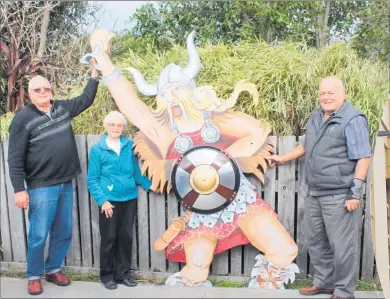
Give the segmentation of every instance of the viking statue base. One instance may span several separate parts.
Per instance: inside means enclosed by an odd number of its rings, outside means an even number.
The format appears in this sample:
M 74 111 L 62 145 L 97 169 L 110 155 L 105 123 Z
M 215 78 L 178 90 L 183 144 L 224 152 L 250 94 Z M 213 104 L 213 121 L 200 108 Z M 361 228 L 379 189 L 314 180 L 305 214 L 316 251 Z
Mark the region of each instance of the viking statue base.
M 155 250 L 165 250 L 166 259 L 186 264 L 181 271 L 169 277 L 166 283 L 170 285 L 187 286 L 211 286 L 208 281 L 209 269 L 215 255 L 234 247 L 250 243 L 265 255 L 258 255 L 250 287 L 271 288 L 283 288 L 285 283 L 294 279 L 294 273 L 299 270 L 292 262 L 297 255 L 298 250 L 294 241 L 278 219 L 277 215 L 256 191 L 255 187 L 249 182 L 244 174 L 253 175 L 264 183 L 264 175 L 268 167 L 265 157 L 273 153 L 273 147 L 267 139 L 271 129 L 267 123 L 233 109 L 241 92 L 246 91 L 252 96 L 254 105 L 258 104 L 258 93 L 256 85 L 242 81 L 237 83 L 230 97 L 226 99 L 219 98 L 211 86 L 196 87 L 195 79 L 201 68 L 201 61 L 194 44 L 195 31 L 188 35 L 187 42 L 189 64 L 183 67 L 171 63 L 163 70 L 155 83 L 147 82 L 139 71 L 133 68 L 127 69 L 133 77 L 139 92 L 144 95 L 156 97 L 155 109 L 150 108 L 139 98 L 135 89 L 122 73 L 116 70 L 108 55 L 113 34 L 103 29 L 97 29 L 90 37 L 92 53 L 83 58 L 84 63 L 92 57 L 97 60 L 107 86 L 119 109 L 139 131 L 134 138 L 135 147 L 134 151 L 142 162 L 142 172 L 147 174 L 152 181 L 151 189 L 155 192 L 173 192 L 187 211 L 184 216 L 174 220 L 167 229 L 154 243 Z

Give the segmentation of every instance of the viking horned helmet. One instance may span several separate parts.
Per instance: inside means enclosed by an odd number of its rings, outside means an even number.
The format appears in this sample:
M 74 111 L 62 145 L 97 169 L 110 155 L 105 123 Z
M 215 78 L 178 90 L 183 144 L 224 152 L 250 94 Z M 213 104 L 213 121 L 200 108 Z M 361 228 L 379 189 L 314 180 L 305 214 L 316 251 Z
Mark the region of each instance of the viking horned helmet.
M 195 88 L 196 84 L 194 80 L 199 73 L 201 65 L 199 56 L 196 50 L 194 43 L 195 31 L 192 31 L 187 38 L 187 49 L 189 56 L 189 62 L 187 66 L 183 68 L 177 65 L 172 63 L 163 69 L 158 78 L 157 82 L 153 83 L 153 84 L 146 82 L 142 74 L 137 70 L 133 68 L 126 68 L 132 75 L 135 81 L 136 86 L 141 93 L 146 96 L 153 96 L 158 94 L 161 90 L 170 85 L 175 84 L 179 84 Z

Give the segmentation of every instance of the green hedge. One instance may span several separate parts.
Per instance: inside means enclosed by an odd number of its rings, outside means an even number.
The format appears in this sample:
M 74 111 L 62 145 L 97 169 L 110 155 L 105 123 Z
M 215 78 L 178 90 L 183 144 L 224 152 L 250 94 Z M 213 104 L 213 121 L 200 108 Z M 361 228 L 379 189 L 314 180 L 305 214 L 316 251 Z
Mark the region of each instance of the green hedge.
M 258 87 L 260 99 L 256 108 L 252 105 L 248 95 L 242 94 L 237 103 L 238 109 L 271 123 L 274 135 L 304 135 L 306 123 L 311 113 L 318 105 L 318 84 L 321 78 L 332 75 L 338 75 L 343 81 L 346 89 L 347 99 L 366 114 L 369 120 L 370 132 L 371 136 L 377 132 L 384 104 L 387 100 L 389 95 L 389 71 L 385 64 L 361 59 L 350 47 L 343 43 L 335 44 L 321 50 L 307 47 L 301 44 L 283 42 L 281 45 L 273 46 L 261 41 L 254 43 L 244 43 L 229 46 L 223 45 L 209 45 L 198 49 L 202 64 L 201 72 L 196 79 L 198 86 L 205 85 L 213 85 L 220 97 L 226 98 L 231 94 L 236 83 L 241 80 L 255 83 Z M 130 49 L 121 52 L 121 57 L 114 56 L 113 61 L 122 70 L 131 81 L 131 75 L 123 69 L 131 66 L 140 70 L 148 81 L 156 80 L 162 69 L 171 62 L 181 65 L 186 65 L 188 61 L 187 53 L 185 48 L 176 46 L 168 52 L 160 53 L 148 52 L 142 55 L 138 54 Z M 89 109 L 74 120 L 73 125 L 76 134 L 99 134 L 103 132 L 103 119 L 107 112 L 117 108 L 105 86 L 101 83 L 95 104 Z M 10 118 L 9 114 L 2 117 L 1 133 L 4 137 Z M 141 97 L 147 103 L 153 105 L 154 97 Z M 69 96 L 75 95 L 81 92 L 82 86 L 74 89 Z M 128 133 L 136 130 L 130 126 Z

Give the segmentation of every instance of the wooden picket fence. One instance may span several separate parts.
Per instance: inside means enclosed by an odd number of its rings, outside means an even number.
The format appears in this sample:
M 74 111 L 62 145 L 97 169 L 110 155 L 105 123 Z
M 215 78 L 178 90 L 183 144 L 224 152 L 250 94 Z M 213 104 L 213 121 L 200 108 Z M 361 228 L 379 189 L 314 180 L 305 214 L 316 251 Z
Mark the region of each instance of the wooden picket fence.
M 304 171 L 302 158 L 301 160 L 272 168 L 267 171 L 264 185 L 252 177 L 248 179 L 257 187 L 259 192 L 268 204 L 277 211 L 281 222 L 297 243 L 299 250 L 299 254 L 295 261 L 300 270 L 299 278 L 306 278 L 312 274 L 312 270 L 305 240 L 304 221 L 304 202 L 307 189 L 303 179 Z M 179 271 L 183 264 L 166 260 L 163 252 L 154 251 L 153 245 L 156 238 L 162 234 L 173 219 L 183 214 L 183 208 L 173 195 L 169 194 L 160 195 L 150 192 L 146 193 L 140 187 L 137 205 L 137 214 L 134 235 L 132 266 L 133 270 L 145 273 L 170 273 Z M 76 139 L 81 163 L 82 173 L 74 180 L 73 227 L 73 237 L 71 245 L 63 265 L 86 270 L 99 268 L 99 249 L 100 239 L 98 219 L 99 215 L 98 208 L 88 192 L 86 181 L 88 158 L 91 147 L 100 140 L 100 136 L 94 135 L 77 135 Z M 9 177 L 7 161 L 8 151 L 8 144 L 5 140 L 0 146 L 0 185 L 1 207 L 1 238 L 3 251 L 3 259 L 2 264 L 26 264 L 26 258 L 28 222 L 27 211 L 23 211 L 15 206 L 13 192 Z M 236 247 L 216 256 L 212 264 L 211 274 L 220 277 L 248 277 L 255 262 L 255 256 L 260 252 L 250 245 Z M 366 188 L 360 209 L 361 215 L 359 257 L 359 269 L 358 278 L 366 282 L 377 281 L 371 231 L 371 221 L 365 216 L 370 214 L 370 188 Z M 300 137 L 291 136 L 283 137 L 272 137 L 272 142 L 277 145 L 278 154 L 284 154 L 295 148 Z

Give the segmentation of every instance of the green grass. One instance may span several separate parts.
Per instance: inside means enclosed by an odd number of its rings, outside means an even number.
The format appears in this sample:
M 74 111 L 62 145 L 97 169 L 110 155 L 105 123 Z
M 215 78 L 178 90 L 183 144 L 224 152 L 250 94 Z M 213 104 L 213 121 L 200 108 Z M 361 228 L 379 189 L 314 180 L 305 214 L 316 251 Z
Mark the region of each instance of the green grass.
M 15 278 L 24 278 L 26 277 L 24 272 L 22 272 L 16 269 L 11 269 L 11 271 L 7 272 L 9 271 L 2 271 L 0 272 L 0 276 Z
M 92 273 L 82 274 L 78 274 L 68 270 L 66 273 L 72 281 L 100 282 L 100 277 Z M 210 280 L 214 287 L 225 288 L 247 288 L 247 283 L 238 282 L 223 280 L 213 281 L 215 280 Z M 370 282 L 366 282 L 358 280 L 357 287 L 357 291 L 382 291 L 380 284 Z M 290 284 L 285 288 L 292 289 L 296 290 L 305 287 L 309 286 L 313 283 L 311 279 L 298 279 L 294 281 L 294 283 Z M 17 278 L 25 278 L 25 273 L 20 271 L 12 268 L 10 272 L 1 272 L 0 275 L 3 276 Z M 137 283 L 145 283 L 157 285 L 163 285 L 165 281 L 159 280 L 141 279 L 137 279 Z
M 358 291 L 382 291 L 382 288 L 380 284 L 373 283 L 369 283 L 362 281 L 358 281 L 357 288 Z
M 312 285 L 312 280 L 310 279 L 297 279 L 291 284 L 287 285 L 286 289 L 298 289 Z
M 220 280 L 216 282 L 212 282 L 215 288 L 216 287 L 220 287 L 237 288 L 244 288 L 248 285 L 246 283 L 234 282 L 232 281 Z
M 65 272 L 69 277 L 71 280 L 76 281 L 96 282 L 100 282 L 100 278 L 99 276 L 89 272 L 86 274 L 80 274 L 74 273 L 70 270 L 69 270 Z
M 382 291 L 380 284 L 365 282 L 358 280 L 356 290 L 359 291 Z M 312 279 L 299 279 L 294 281 L 294 283 L 288 285 L 286 289 L 298 289 L 312 285 Z

